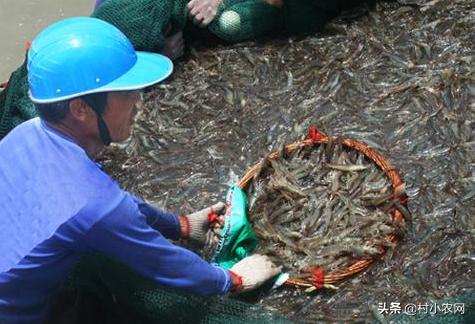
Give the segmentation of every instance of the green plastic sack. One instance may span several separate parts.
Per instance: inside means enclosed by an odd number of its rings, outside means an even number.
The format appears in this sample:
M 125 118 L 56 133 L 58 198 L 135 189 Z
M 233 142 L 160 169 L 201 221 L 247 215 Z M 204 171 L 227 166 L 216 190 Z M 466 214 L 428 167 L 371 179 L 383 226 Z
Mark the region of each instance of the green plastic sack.
M 257 240 L 246 215 L 246 194 L 235 183 L 228 191 L 226 199 L 226 206 L 227 206 L 224 223 L 220 238 L 213 256 L 210 262 L 217 264 L 222 267 L 229 269 L 235 264 L 244 258 L 252 254 L 257 246 Z

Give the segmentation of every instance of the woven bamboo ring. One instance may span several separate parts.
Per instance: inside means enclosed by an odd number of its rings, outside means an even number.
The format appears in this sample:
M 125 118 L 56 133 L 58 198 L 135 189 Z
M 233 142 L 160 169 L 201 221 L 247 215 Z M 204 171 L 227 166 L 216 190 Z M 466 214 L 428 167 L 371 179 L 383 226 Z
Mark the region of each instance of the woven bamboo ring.
M 326 274 L 321 269 L 317 276 L 313 276 L 308 278 L 289 278 L 285 283 L 286 285 L 303 288 L 311 288 L 309 287 L 321 288 L 328 284 L 337 283 L 367 269 L 377 259 L 373 258 L 362 258 L 348 266 Z M 341 143 L 348 148 L 357 150 L 361 152 L 369 159 L 375 163 L 386 175 L 392 183 L 393 192 L 403 184 L 400 176 L 396 169 L 381 155 L 362 143 L 352 139 L 344 139 Z M 325 144 L 330 141 L 335 141 L 338 137 L 329 137 L 319 131 L 313 127 L 310 130 L 308 139 L 284 146 L 284 150 L 289 153 L 301 147 L 319 144 Z M 252 166 L 243 177 L 238 186 L 244 191 L 249 184 L 255 173 L 260 167 L 261 161 Z M 395 208 L 393 212 L 393 222 L 404 225 L 406 222 L 402 213 L 399 209 Z M 394 243 L 398 243 L 399 237 L 394 233 L 387 235 L 387 239 Z M 404 195 L 399 197 L 401 205 L 407 206 L 407 196 Z M 280 152 L 274 151 L 267 158 L 274 159 L 279 157 Z M 380 252 L 379 257 L 385 254 L 386 250 L 385 246 L 380 246 Z

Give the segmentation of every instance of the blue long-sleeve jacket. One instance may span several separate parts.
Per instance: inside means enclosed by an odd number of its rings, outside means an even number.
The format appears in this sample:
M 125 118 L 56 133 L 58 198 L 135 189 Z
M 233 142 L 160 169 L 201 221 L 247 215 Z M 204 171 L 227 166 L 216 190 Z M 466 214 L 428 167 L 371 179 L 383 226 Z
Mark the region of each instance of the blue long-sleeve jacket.
M 0 323 L 35 323 L 43 320 L 48 311 L 49 301 L 71 269 L 83 253 L 93 251 L 100 252 L 126 264 L 161 285 L 199 294 L 221 294 L 229 291 L 231 284 L 229 273 L 224 269 L 210 265 L 193 252 L 171 244 L 167 239 L 178 239 L 180 234 L 179 224 L 175 215 L 159 211 L 123 190 L 87 156 L 84 150 L 73 141 L 50 128 L 37 117 L 20 125 L 0 142 Z

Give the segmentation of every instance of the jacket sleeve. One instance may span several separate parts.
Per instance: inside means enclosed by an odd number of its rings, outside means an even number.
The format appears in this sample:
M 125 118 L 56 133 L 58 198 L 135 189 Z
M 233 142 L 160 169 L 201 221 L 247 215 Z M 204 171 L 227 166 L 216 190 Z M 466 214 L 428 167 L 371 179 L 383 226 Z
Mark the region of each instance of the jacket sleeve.
M 159 232 L 148 225 L 146 218 L 139 210 L 137 204 L 131 196 L 126 195 L 119 205 L 93 225 L 84 237 L 85 248 L 100 252 L 126 264 L 143 275 L 152 279 L 161 285 L 201 295 L 222 294 L 227 293 L 232 285 L 229 272 L 222 268 L 211 265 L 194 253 L 190 251 L 172 244 Z
M 139 198 L 134 196 L 129 196 L 134 200 L 137 205 L 140 212 L 145 216 L 147 224 L 148 224 L 153 228 L 157 230 L 165 237 L 169 239 L 175 240 L 179 239 L 181 234 L 179 222 L 177 216 L 171 213 L 166 212 L 158 209 L 145 202 Z

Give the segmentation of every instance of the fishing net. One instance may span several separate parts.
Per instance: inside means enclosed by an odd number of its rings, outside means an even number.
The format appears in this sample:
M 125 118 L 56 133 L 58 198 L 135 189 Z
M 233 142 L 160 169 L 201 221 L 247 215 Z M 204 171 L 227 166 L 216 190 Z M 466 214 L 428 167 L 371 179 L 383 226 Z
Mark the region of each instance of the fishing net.
M 280 8 L 269 5 L 263 1 L 245 0 L 233 0 L 224 2 L 227 3 L 220 8 L 216 19 L 210 24 L 209 29 L 213 34 L 226 41 L 233 42 L 247 40 L 264 35 L 272 31 L 281 30 L 283 21 Z
M 364 0 L 342 1 L 288 0 L 280 7 L 270 5 L 263 0 L 225 0 L 219 8 L 216 17 L 208 28 L 211 33 L 225 41 L 235 42 L 253 39 L 273 32 L 281 34 L 298 35 L 314 32 L 320 28 L 331 18 L 343 10 L 365 1 Z M 187 16 L 186 0 L 170 0 L 166 1 L 142 0 L 129 1 L 125 0 L 107 0 L 94 12 L 92 16 L 108 21 L 117 27 L 128 36 L 137 49 L 149 51 L 158 51 L 162 49 L 167 25 L 171 22 L 174 30 L 181 30 L 185 27 Z
M 158 286 L 150 280 L 140 275 L 121 263 L 99 254 L 90 254 L 84 256 L 78 263 L 65 282 L 56 297 L 47 323 L 186 323 L 289 323 L 289 321 L 277 314 L 256 306 L 222 296 L 205 297 L 187 294 Z
M 35 117 L 36 113 L 33 103 L 30 100 L 28 94 L 28 87 L 26 67 L 26 60 L 11 76 L 8 83 L 5 85 L 5 89 L 0 94 L 0 139 L 4 137 L 9 131 L 24 121 Z
M 131 41 L 135 48 L 138 50 L 157 52 L 163 48 L 168 25 L 170 22 L 174 30 L 183 30 L 187 18 L 186 3 L 189 1 L 183 0 L 163 0 L 159 1 L 153 0 L 107 0 L 98 8 L 93 12 L 92 16 L 106 21 L 112 24 L 122 31 Z
M 343 1 L 332 1 L 324 0 L 320 1 L 310 0 L 286 0 L 281 7 L 271 5 L 262 0 L 226 0 L 219 10 L 216 19 L 210 24 L 209 29 L 213 34 L 226 41 L 233 42 L 248 40 L 272 33 L 297 36 L 314 32 L 322 28 L 325 23 L 343 10 L 351 8 L 366 1 L 363 0 Z
M 312 127 L 309 139 L 283 147 L 283 152 L 275 152 L 249 170 L 239 184 L 241 188 L 248 188 L 251 183 L 254 191 L 280 191 L 285 198 L 281 200 L 271 194 L 263 194 L 266 198 L 263 203 L 259 219 L 250 212 L 249 216 L 256 227 L 259 223 L 259 238 L 266 240 L 276 240 L 268 250 L 284 260 L 294 260 L 298 252 L 304 252 L 311 261 L 327 255 L 322 251 L 328 250 L 328 257 L 337 260 L 343 258 L 343 254 L 350 254 L 349 261 L 340 263 L 336 262 L 337 266 L 331 267 L 323 260 L 319 260 L 319 264 L 304 264 L 302 268 L 306 274 L 298 277 L 292 277 L 284 284 L 312 289 L 327 287 L 366 269 L 384 254 L 389 246 L 394 247 L 400 236 L 404 235 L 405 221 L 403 214 L 409 216 L 406 208 L 407 198 L 401 190 L 404 186 L 398 173 L 387 160 L 372 149 L 352 139 L 339 140 L 335 137 L 327 137 Z M 344 148 L 360 152 L 382 170 L 390 181 L 393 193 L 387 194 L 378 202 L 372 202 L 368 205 L 377 207 L 375 216 L 365 225 L 378 225 L 373 232 L 386 236 L 383 240 L 376 241 L 376 233 L 374 238 L 362 237 L 362 228 L 354 229 L 356 221 L 367 221 L 366 217 L 370 210 L 361 208 L 356 212 L 365 217 L 356 219 L 350 206 L 364 184 L 360 177 L 344 178 L 342 172 L 335 170 L 329 184 L 320 176 L 317 181 L 324 184 L 323 194 L 331 197 L 323 204 L 325 211 L 317 218 L 313 211 L 319 208 L 313 204 L 312 197 L 316 200 L 315 189 L 316 182 L 305 180 L 311 178 L 313 172 L 322 173 L 326 165 L 337 170 L 345 170 L 347 176 L 372 167 L 362 164 L 363 160 L 357 165 L 332 165 L 325 163 L 310 167 L 314 171 L 308 172 L 301 168 L 309 169 L 310 160 L 297 157 L 301 165 L 294 165 L 302 176 L 297 176 L 280 166 L 276 166 L 272 172 L 281 175 L 270 179 L 271 184 L 263 190 L 255 187 L 263 187 L 263 183 L 273 175 L 265 174 L 266 165 L 285 158 L 284 154 L 298 153 L 305 149 L 315 150 L 320 147 L 324 159 L 329 160 L 329 156 L 335 154 L 329 150 L 332 144 L 339 141 Z M 346 221 L 343 221 L 343 216 L 338 219 L 333 219 L 336 210 L 331 209 L 335 204 L 330 203 L 334 196 L 343 196 L 345 190 L 349 193 L 343 208 L 347 212 Z M 385 214 L 379 210 L 384 202 L 390 202 L 384 209 L 392 211 L 392 220 L 386 220 L 379 225 L 374 217 L 384 218 Z M 297 208 L 313 215 L 303 220 L 301 215 L 296 212 L 295 220 L 291 218 L 291 208 Z M 292 183 L 285 178 L 302 178 L 306 184 L 306 191 L 300 190 L 296 181 Z M 269 211 L 269 206 L 273 202 L 290 205 L 287 209 L 277 206 L 277 212 Z M 358 237 L 347 244 L 340 244 L 354 231 Z M 356 184 L 350 188 L 341 188 L 338 183 L 342 180 Z M 309 250 L 329 244 L 316 254 Z M 283 219 L 274 223 L 271 221 L 279 217 Z M 307 243 L 299 244 L 309 238 L 313 239 Z M 347 227 L 340 228 L 340 223 L 346 223 Z M 335 231 L 329 234 L 329 227 L 333 227 Z M 311 209 L 306 211 L 301 205 L 305 205 Z M 354 244 L 362 244 L 363 248 L 357 248 Z M 334 252 L 334 246 L 342 247 Z M 287 258 L 285 252 L 290 253 L 291 257 Z M 290 269 L 294 265 L 283 265 Z M 384 234 L 378 233 L 385 227 Z M 379 186 L 384 189 L 385 182 Z M 322 149 L 322 144 L 328 147 Z M 298 225 L 292 229 L 292 224 Z M 325 198 L 319 198 L 322 202 Z

